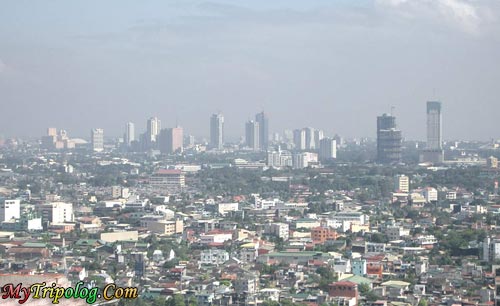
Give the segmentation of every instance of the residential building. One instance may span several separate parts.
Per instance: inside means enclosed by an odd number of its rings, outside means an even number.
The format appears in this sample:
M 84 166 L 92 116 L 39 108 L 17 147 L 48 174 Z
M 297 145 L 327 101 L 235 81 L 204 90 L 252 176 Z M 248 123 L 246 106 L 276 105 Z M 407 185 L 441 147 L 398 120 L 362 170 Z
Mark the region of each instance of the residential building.
M 49 222 L 52 224 L 59 224 L 69 222 L 74 222 L 73 207 L 73 203 L 55 202 L 51 202 L 53 203 L 48 203 L 40 205 L 38 207 L 39 214 L 41 215 L 44 222 Z
M 344 305 L 353 306 L 357 305 L 359 296 L 358 287 L 356 283 L 348 281 L 341 281 L 330 284 L 328 290 L 328 294 L 332 299 L 332 300 L 337 302 L 342 301 L 342 303 L 337 303 L 340 305 Z
M 289 239 L 289 225 L 286 223 L 270 223 L 265 225 L 265 233 L 270 235 L 276 237 L 280 238 L 286 241 Z
M 214 249 L 207 249 L 209 250 L 204 250 L 201 252 L 200 259 L 200 264 L 205 265 L 221 265 L 228 261 L 229 259 L 229 254 L 228 252 L 224 250 Z
M 289 167 L 292 167 L 293 165 L 292 153 L 290 151 L 282 150 L 279 146 L 277 151 L 268 151 L 267 156 L 267 166 L 272 167 L 278 169 Z
M 92 129 L 91 132 L 91 140 L 92 150 L 95 152 L 102 152 L 104 149 L 104 130 L 99 128 L 95 129 Z
M 182 219 L 178 220 L 161 220 L 149 222 L 146 224 L 148 225 L 147 229 L 153 233 L 162 235 L 169 236 L 176 234 L 182 234 L 184 225 Z
M 314 164 L 318 164 L 318 155 L 317 153 L 307 152 L 297 152 L 292 155 L 292 165 L 294 169 L 301 169 L 309 167 Z
M 409 186 L 410 180 L 409 182 L 409 177 L 405 175 L 396 175 L 394 179 L 395 181 L 394 187 L 394 191 L 400 193 L 408 193 L 409 191 Z
M 150 178 L 150 183 L 152 187 L 159 188 L 169 190 L 174 190 L 183 189 L 185 186 L 185 175 L 182 170 L 170 169 L 160 169 L 155 172 Z
M 7 199 L 0 199 L 0 223 L 5 221 L 9 221 L 13 219 L 20 219 L 20 200 L 16 199 L 11 200 Z
M 334 230 L 329 228 L 321 227 L 316 227 L 311 230 L 311 237 L 314 243 L 318 243 L 321 244 L 327 241 L 328 240 L 336 240 L 338 236 L 337 232 Z
M 335 139 L 327 138 L 323 138 L 318 142 L 319 144 L 319 159 L 322 161 L 326 161 L 334 159 L 336 159 L 337 153 L 337 146 L 336 141 Z
M 423 190 L 422 194 L 424 197 L 427 203 L 436 202 L 438 199 L 438 192 L 435 188 L 429 187 L 428 187 Z

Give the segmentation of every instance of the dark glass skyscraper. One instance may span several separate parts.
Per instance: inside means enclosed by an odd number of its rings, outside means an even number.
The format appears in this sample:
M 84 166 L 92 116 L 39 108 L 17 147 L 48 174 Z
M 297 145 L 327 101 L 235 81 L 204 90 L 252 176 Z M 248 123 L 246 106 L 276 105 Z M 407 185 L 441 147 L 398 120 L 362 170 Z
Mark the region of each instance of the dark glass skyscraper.
M 223 149 L 224 141 L 224 118 L 222 114 L 218 113 L 219 114 L 214 114 L 211 116 L 210 123 L 210 147 L 214 149 L 219 149 L 219 150 Z
M 267 115 L 263 112 L 256 114 L 255 119 L 259 126 L 259 145 L 260 149 L 265 151 L 268 149 L 269 143 L 269 121 Z

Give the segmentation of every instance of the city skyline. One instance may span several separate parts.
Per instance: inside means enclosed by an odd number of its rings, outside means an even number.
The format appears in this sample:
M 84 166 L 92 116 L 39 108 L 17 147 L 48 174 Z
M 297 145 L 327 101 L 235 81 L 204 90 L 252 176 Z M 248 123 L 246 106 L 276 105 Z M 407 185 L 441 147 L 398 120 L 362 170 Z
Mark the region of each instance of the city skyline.
M 448 139 L 497 139 L 495 114 L 500 111 L 498 102 L 499 89 L 496 85 L 500 72 L 495 64 L 500 50 L 499 3 L 490 1 L 413 1 L 365 0 L 354 3 L 349 1 L 279 1 L 271 3 L 252 1 L 198 3 L 189 1 L 152 2 L 148 5 L 111 1 L 99 4 L 99 10 L 83 1 L 69 3 L 57 1 L 51 6 L 7 0 L 0 15 L 0 105 L 10 115 L 0 122 L 0 134 L 5 136 L 37 136 L 48 126 L 63 127 L 74 135 L 87 135 L 89 127 L 101 126 L 108 135 L 123 136 L 123 123 L 128 121 L 138 123 L 153 114 L 159 116 L 166 126 L 173 126 L 177 119 L 190 134 L 208 136 L 205 117 L 219 109 L 226 117 L 226 135 L 229 140 L 244 134 L 244 123 L 250 115 L 262 110 L 273 116 L 270 130 L 277 131 L 303 126 L 311 126 L 350 137 L 374 137 L 373 117 L 394 107 L 400 128 L 408 139 L 425 140 L 426 132 L 418 128 L 426 116 L 420 105 L 421 101 L 438 100 L 445 102 L 448 119 L 442 124 Z M 17 124 L 26 119 L 26 112 L 33 114 L 27 124 Z M 102 12 L 116 11 L 112 19 Z M 51 19 L 54 14 L 61 18 Z

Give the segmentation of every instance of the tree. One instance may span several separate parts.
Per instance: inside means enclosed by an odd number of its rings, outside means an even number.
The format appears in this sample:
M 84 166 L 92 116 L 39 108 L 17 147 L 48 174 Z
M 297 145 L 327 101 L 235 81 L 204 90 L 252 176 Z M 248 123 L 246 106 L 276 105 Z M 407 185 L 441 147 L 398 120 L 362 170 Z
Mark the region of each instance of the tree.
M 179 294 L 175 294 L 175 295 L 167 300 L 165 304 L 167 306 L 186 306 L 183 296 Z
M 419 301 L 418 306 L 427 306 L 428 304 L 427 300 L 424 298 L 423 298 Z
M 359 290 L 362 295 L 364 295 L 370 291 L 370 287 L 369 284 L 365 283 L 361 283 L 359 286 Z

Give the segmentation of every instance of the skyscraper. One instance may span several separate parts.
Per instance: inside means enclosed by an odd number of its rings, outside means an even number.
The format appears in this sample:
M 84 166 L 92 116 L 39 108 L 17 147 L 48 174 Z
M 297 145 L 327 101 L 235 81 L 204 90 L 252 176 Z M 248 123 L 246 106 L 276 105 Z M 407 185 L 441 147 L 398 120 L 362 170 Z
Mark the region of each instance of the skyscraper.
M 396 118 L 393 116 L 388 114 L 384 114 L 381 116 L 377 117 L 377 158 L 378 162 L 386 164 L 398 163 L 401 162 L 402 156 L 401 157 L 402 147 L 402 132 L 396 128 Z
M 161 152 L 169 154 L 183 151 L 183 129 L 180 127 L 176 127 L 174 128 L 162 129 L 158 137 L 158 146 Z
M 319 142 L 319 157 L 321 161 L 331 160 L 336 158 L 336 141 L 335 139 L 327 138 L 322 138 Z
M 427 139 L 426 148 L 423 152 L 421 160 L 423 162 L 439 163 L 443 162 L 444 158 L 444 153 L 442 145 L 442 123 L 441 106 L 441 102 L 435 101 L 427 101 Z
M 96 152 L 100 152 L 104 150 L 104 133 L 103 129 L 98 128 L 96 129 L 92 129 L 91 132 L 91 138 L 92 150 Z
M 269 124 L 267 115 L 263 112 L 256 114 L 255 119 L 256 123 L 257 121 L 259 125 L 259 140 L 260 144 L 259 145 L 260 149 L 265 151 L 268 149 L 269 145 Z
M 219 150 L 223 149 L 224 141 L 224 118 L 222 114 L 218 113 L 219 114 L 214 114 L 211 116 L 210 123 L 210 147 L 215 149 L 219 149 Z
M 310 127 L 308 127 L 303 129 L 305 132 L 305 148 L 308 150 L 313 150 L 316 148 L 315 139 L 315 129 Z
M 442 134 L 441 113 L 441 103 L 436 101 L 428 101 L 427 104 L 427 149 L 442 149 Z
M 169 129 L 170 139 L 171 137 L 170 148 L 171 152 L 182 152 L 183 150 L 183 137 L 184 139 L 183 132 L 183 128 L 178 126 L 177 127 Z
M 260 132 L 259 127 L 259 123 L 255 121 L 251 120 L 246 123 L 246 134 L 245 132 L 246 138 L 246 143 L 247 147 L 251 148 L 255 151 L 256 151 L 260 150 L 259 143 L 259 138 Z
M 132 122 L 128 122 L 127 124 L 126 122 L 125 128 L 124 141 L 127 146 L 130 146 L 131 144 L 135 139 L 135 128 L 133 123 Z
M 305 150 L 306 148 L 306 131 L 303 129 L 297 129 L 293 131 L 293 139 L 294 145 L 296 150 Z
M 320 141 L 325 138 L 323 130 L 315 130 L 314 135 L 314 140 L 316 148 L 320 148 Z
M 158 136 L 161 130 L 161 122 L 158 118 L 154 117 L 151 117 L 147 122 L 147 141 L 150 143 L 156 142 Z

